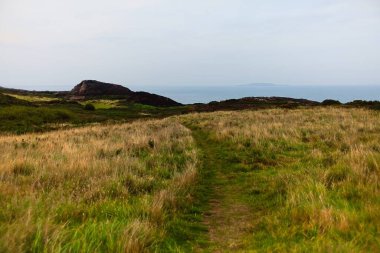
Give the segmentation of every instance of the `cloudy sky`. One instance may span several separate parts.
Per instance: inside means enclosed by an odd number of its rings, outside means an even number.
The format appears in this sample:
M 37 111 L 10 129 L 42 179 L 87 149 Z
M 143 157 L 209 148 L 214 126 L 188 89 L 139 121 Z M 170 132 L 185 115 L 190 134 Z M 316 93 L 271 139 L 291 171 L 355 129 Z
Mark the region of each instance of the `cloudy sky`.
M 70 88 L 84 79 L 93 79 L 133 86 L 172 86 L 231 85 L 262 82 L 271 83 L 305 85 L 380 85 L 380 0 L 214 0 L 64 0 L 0 0 L 0 85 L 9 87 L 43 89 L 61 89 Z

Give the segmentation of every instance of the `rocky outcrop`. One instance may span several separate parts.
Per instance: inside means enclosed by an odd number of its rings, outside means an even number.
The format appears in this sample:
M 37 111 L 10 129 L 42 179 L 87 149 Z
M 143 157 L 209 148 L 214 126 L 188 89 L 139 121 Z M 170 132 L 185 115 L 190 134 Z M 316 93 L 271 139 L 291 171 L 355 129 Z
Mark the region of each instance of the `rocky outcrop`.
M 73 88 L 70 92 L 71 97 L 72 96 L 76 96 L 81 97 L 81 96 L 88 97 L 94 96 L 119 95 L 131 95 L 133 92 L 129 89 L 120 85 L 108 83 L 101 82 L 94 80 L 84 80 Z
M 68 95 L 72 99 L 80 99 L 101 98 L 103 97 L 123 99 L 128 103 L 137 103 L 154 106 L 163 107 L 177 106 L 181 105 L 181 104 L 169 98 L 162 96 L 145 92 L 135 92 L 121 85 L 101 82 L 94 80 L 84 80 L 73 88 Z

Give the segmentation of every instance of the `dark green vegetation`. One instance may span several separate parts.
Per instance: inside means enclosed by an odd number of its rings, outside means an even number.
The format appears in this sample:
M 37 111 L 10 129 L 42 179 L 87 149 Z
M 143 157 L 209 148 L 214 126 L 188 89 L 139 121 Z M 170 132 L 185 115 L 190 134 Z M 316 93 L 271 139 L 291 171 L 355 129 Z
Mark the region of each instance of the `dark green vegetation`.
M 43 131 L 53 129 L 59 125 L 53 125 L 55 124 L 72 122 L 70 123 L 80 123 L 83 121 L 79 119 L 79 115 L 70 110 L 66 108 L 58 107 L 40 107 L 18 106 L 11 106 L 7 107 L 0 108 L 0 131 L 4 132 L 23 133 L 33 131 Z
M 323 105 L 341 105 L 341 102 L 336 100 L 328 99 L 327 99 L 323 101 L 322 104 Z
M 93 104 L 89 103 L 87 103 L 86 105 L 85 103 L 84 109 L 90 111 L 94 111 L 95 110 L 95 106 Z
M 189 111 L 189 108 L 185 106 L 177 107 L 160 107 L 148 106 L 140 104 L 130 104 L 126 103 L 120 104 L 116 101 L 116 105 L 110 106 L 109 102 L 104 100 L 90 100 L 91 104 L 96 108 L 93 111 L 86 107 L 87 102 L 85 100 L 83 105 L 77 102 L 61 100 L 56 101 L 30 102 L 23 100 L 14 98 L 10 96 L 0 96 L 1 101 L 6 101 L 6 104 L 0 104 L 0 132 L 18 133 L 37 132 L 72 126 L 78 126 L 91 123 L 102 122 L 109 122 L 113 121 L 126 122 L 132 121 L 138 119 L 161 118 L 184 113 Z
M 346 104 L 347 106 L 356 107 L 362 107 L 371 109 L 380 110 L 380 101 L 367 101 L 359 100 L 355 100 Z

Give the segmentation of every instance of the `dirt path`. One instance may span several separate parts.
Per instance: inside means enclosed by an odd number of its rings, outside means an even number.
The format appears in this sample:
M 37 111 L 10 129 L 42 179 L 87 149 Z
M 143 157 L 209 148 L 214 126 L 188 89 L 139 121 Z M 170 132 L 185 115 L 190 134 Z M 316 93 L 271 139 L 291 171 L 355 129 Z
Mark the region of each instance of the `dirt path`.
M 243 251 L 247 248 L 248 238 L 252 233 L 253 213 L 249 206 L 245 204 L 243 199 L 244 191 L 241 186 L 242 172 L 236 172 L 229 167 L 233 165 L 233 159 L 231 159 L 231 151 L 223 144 L 211 139 L 204 131 L 197 129 L 192 129 L 194 137 L 203 155 L 202 160 L 204 170 L 212 171 L 212 178 L 209 186 L 211 189 L 212 195 L 208 202 L 209 207 L 208 212 L 204 214 L 203 222 L 206 226 L 208 231 L 208 237 L 210 242 L 209 247 L 200 251 L 213 252 L 235 252 Z
M 223 252 L 227 251 L 244 250 L 246 243 L 245 238 L 247 233 L 249 233 L 252 227 L 251 222 L 251 210 L 245 205 L 234 200 L 226 199 L 225 197 L 221 199 L 214 199 L 210 200 L 210 205 L 211 207 L 209 213 L 205 216 L 204 221 L 208 228 L 209 238 L 211 242 L 211 250 L 214 252 Z

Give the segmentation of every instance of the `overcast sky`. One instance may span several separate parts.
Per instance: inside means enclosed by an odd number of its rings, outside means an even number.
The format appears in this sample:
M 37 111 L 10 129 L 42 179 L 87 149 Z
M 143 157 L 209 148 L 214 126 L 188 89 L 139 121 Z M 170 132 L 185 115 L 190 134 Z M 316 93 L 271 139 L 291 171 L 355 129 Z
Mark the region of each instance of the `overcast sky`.
M 372 0 L 186 0 L 0 0 L 0 86 L 40 89 L 61 89 L 70 88 L 84 79 L 94 79 L 136 87 L 152 86 L 231 85 L 262 82 L 269 83 L 306 85 L 380 85 L 380 0 Z

